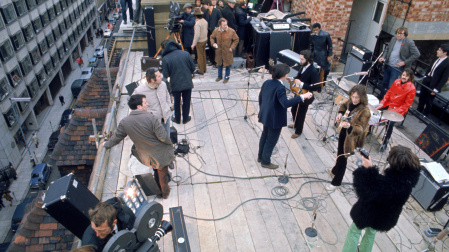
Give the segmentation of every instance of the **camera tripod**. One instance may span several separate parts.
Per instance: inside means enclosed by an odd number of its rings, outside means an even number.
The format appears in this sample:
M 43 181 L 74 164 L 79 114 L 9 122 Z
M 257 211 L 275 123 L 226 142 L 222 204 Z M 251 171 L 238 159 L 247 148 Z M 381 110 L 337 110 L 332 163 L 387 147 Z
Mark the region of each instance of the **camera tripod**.
M 179 31 L 175 32 L 170 32 L 165 39 L 166 40 L 167 40 L 173 35 L 175 42 L 181 44 L 181 49 L 184 50 L 180 36 Z M 161 50 L 162 48 L 162 46 L 160 46 L 154 57 L 155 59 Z

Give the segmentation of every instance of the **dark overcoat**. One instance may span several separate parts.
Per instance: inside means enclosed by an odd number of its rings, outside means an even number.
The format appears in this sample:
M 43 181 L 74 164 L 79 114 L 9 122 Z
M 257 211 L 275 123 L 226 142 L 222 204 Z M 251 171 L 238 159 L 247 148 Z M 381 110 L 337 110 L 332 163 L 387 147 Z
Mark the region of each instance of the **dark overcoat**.
M 354 222 L 359 229 L 370 227 L 378 231 L 388 231 L 396 225 L 404 205 L 408 199 L 414 187 L 418 181 L 420 172 L 419 170 L 414 171 L 408 170 L 400 172 L 395 169 L 389 168 L 384 171 L 385 175 L 380 175 L 377 167 L 366 168 L 360 167 L 353 172 L 353 184 L 358 200 L 351 209 L 350 214 Z
M 185 12 L 180 16 L 182 16 L 181 19 L 184 20 L 182 26 L 183 44 L 184 48 L 188 48 L 191 47 L 193 41 L 194 35 L 195 16 L 192 13 L 188 14 Z
M 311 51 L 314 55 L 314 61 L 325 70 L 330 70 L 330 64 L 327 60 L 327 57 L 332 55 L 333 50 L 331 37 L 330 37 L 329 33 L 326 32 L 322 30 L 319 31 L 318 35 L 313 34 L 310 36 L 311 42 Z
M 260 109 L 258 117 L 260 122 L 265 126 L 275 129 L 281 128 L 287 125 L 287 108 L 302 102 L 301 95 L 289 100 L 286 95 L 286 90 L 284 86 L 280 80 L 266 80 L 263 85 L 259 94 L 259 103 Z
M 179 92 L 184 90 L 193 89 L 192 75 L 195 70 L 195 65 L 189 53 L 181 50 L 181 46 L 174 41 L 169 41 L 166 46 L 162 55 L 162 62 L 163 74 L 165 78 L 170 77 L 170 83 L 171 91 Z

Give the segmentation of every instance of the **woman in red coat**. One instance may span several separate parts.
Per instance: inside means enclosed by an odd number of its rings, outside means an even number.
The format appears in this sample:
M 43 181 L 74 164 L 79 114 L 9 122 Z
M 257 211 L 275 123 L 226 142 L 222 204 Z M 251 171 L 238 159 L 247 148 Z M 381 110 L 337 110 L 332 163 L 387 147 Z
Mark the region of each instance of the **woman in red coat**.
M 401 73 L 401 78 L 394 81 L 392 85 L 376 109 L 380 110 L 385 109 L 392 110 L 404 116 L 412 104 L 416 93 L 416 89 L 413 83 L 414 79 L 413 71 L 409 67 Z M 388 142 L 391 137 L 393 130 L 395 122 L 389 121 L 387 124 L 387 129 L 385 137 L 382 145 L 380 149 L 381 152 L 384 151 L 387 147 Z

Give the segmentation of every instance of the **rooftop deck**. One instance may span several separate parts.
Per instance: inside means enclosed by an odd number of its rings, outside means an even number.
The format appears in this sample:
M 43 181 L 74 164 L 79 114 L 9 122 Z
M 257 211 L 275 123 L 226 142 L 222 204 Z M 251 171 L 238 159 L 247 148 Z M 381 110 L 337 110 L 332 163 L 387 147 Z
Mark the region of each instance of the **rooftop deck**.
M 341 251 L 351 219 L 349 214 L 351 207 L 357 200 L 351 185 L 345 185 L 330 194 L 324 188 L 330 177 L 324 170 L 333 166 L 336 156 L 337 142 L 331 139 L 326 142 L 322 141 L 333 102 L 332 97 L 325 92 L 316 95 L 316 99 L 309 109 L 303 134 L 298 139 L 291 139 L 292 130 L 284 127 L 271 162 L 280 164 L 280 168 L 276 170 L 263 169 L 257 161 L 258 144 L 262 126 L 257 120 L 258 107 L 257 98 L 262 84 L 271 75 L 256 73 L 251 75 L 248 94 L 248 73 L 242 69 L 232 69 L 230 83 L 215 82 L 217 70 L 209 66 L 205 75 L 195 77 L 191 108 L 192 121 L 186 124 L 174 124 L 178 131 L 178 140 L 188 139 L 191 149 L 188 155 L 176 158 L 177 162 L 170 185 L 172 190 L 168 200 L 159 200 L 152 196 L 147 199 L 159 201 L 164 207 L 164 219 L 169 220 L 168 211 L 170 207 L 182 206 L 185 217 L 191 251 L 310 251 L 304 229 L 312 225 L 314 208 L 317 214 L 315 226 L 320 238 L 313 245 L 315 251 Z M 395 228 L 386 233 L 377 233 L 373 251 L 422 251 L 428 247 L 428 239 L 422 232 L 429 227 L 441 227 L 448 219 L 445 210 L 434 213 L 426 212 L 411 196 Z M 133 178 L 129 167 L 141 165 L 130 154 L 131 140 L 126 137 L 124 142 L 112 148 L 103 195 L 103 200 L 121 192 L 128 181 Z M 385 165 L 386 153 L 379 153 L 381 126 L 367 139 L 364 147 L 371 152 L 372 159 L 381 167 Z M 128 83 L 141 79 L 140 60 L 142 53 L 132 52 L 124 83 Z M 392 137 L 393 145 L 401 144 L 410 147 L 421 158 L 431 159 L 396 128 Z M 352 172 L 361 160 L 358 154 L 349 158 L 344 182 L 352 182 Z M 117 117 L 118 122 L 130 112 L 126 103 L 128 95 L 122 95 Z M 163 251 L 173 251 L 172 235 L 168 234 L 158 243 Z M 283 174 L 289 177 L 288 183 L 282 185 L 278 180 Z M 440 251 L 448 250 L 449 246 L 440 242 L 436 248 Z M 334 135 L 335 129 L 330 126 L 328 135 Z M 335 107 L 331 119 L 335 118 L 337 109 Z

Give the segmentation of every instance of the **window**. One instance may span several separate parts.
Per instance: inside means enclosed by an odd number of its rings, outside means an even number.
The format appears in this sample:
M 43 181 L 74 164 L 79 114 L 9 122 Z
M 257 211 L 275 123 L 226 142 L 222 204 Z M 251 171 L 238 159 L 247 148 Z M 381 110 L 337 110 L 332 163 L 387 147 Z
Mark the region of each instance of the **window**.
M 70 27 L 71 27 L 70 18 L 71 17 L 68 17 L 64 19 L 64 23 L 67 29 Z
M 17 17 L 16 13 L 12 4 L 9 4 L 1 8 L 1 11 L 4 18 L 6 24 L 10 24 L 12 22 L 17 19 Z
M 47 10 L 47 11 L 50 18 L 50 20 L 54 20 L 56 18 L 55 9 L 52 7 Z
M 52 33 L 51 33 L 46 36 L 46 37 L 48 45 L 50 48 L 54 43 L 55 41 Z
M 13 87 L 15 87 L 19 84 L 21 83 L 22 79 L 22 75 L 18 66 L 16 66 L 9 74 L 8 72 L 8 76 Z
M 63 42 L 63 47 L 65 52 L 67 52 L 68 51 L 70 47 L 69 42 L 68 40 L 67 40 Z
M 0 15 L 0 30 L 2 30 L 5 26 L 3 22 L 3 20 Z
M 64 34 L 67 29 L 67 28 L 64 22 L 61 22 L 59 25 L 59 27 L 61 34 Z
M 64 57 L 65 51 L 63 47 L 63 46 L 59 47 L 58 50 L 59 58 L 62 59 Z
M 43 28 L 41 21 L 41 19 L 40 18 L 36 18 L 36 19 L 32 21 L 32 23 L 34 30 L 36 34 L 40 32 Z
M 40 43 L 39 41 L 39 46 L 41 54 L 42 55 L 43 55 L 48 51 L 48 47 L 46 39 L 43 39 Z
M 65 0 L 61 0 L 60 4 L 61 3 L 62 10 L 65 10 L 67 8 L 67 4 Z
M 23 33 L 25 37 L 25 39 L 28 43 L 34 36 L 34 32 L 31 24 L 29 24 L 23 28 L 22 29 Z
M 9 59 L 14 55 L 14 53 L 13 49 L 9 40 L 7 40 L 0 45 L 0 55 L 3 62 L 4 62 Z
M 34 64 L 32 65 L 36 65 L 39 61 L 41 57 L 38 47 L 36 46 L 35 48 L 31 50 L 30 54 L 32 63 Z
M 35 77 L 28 86 L 27 84 L 27 87 L 29 94 L 31 98 L 34 98 L 37 93 L 39 89 L 38 81 L 37 81 Z
M 36 6 L 36 4 L 35 0 L 26 0 L 26 4 L 28 8 L 28 10 L 30 10 Z
M 58 40 L 61 34 L 59 29 L 57 26 L 53 31 L 53 33 L 55 40 Z
M 45 69 L 40 69 L 42 70 L 38 73 L 36 75 L 38 82 L 39 86 L 43 86 L 48 77 L 45 71 L 43 70 Z
M 52 62 L 53 61 L 49 60 L 45 63 L 44 62 L 44 67 L 47 74 L 48 75 L 50 75 L 53 69 Z
M 41 4 L 47 1 L 48 0 L 37 0 L 37 3 L 40 4 Z
M 24 0 L 13 0 L 14 5 L 18 16 L 22 16 L 27 13 L 27 8 Z
M 60 4 L 60 2 L 59 2 L 55 4 L 55 9 L 56 15 L 58 15 L 59 16 L 62 12 L 62 8 Z
M 17 33 L 11 36 L 11 39 L 14 47 L 16 51 L 17 51 L 25 45 L 25 42 L 23 37 L 22 32 L 17 32 Z
M 4 79 L 0 80 L 0 101 L 2 101 L 8 96 L 10 92 L 10 88 L 9 88 L 7 79 L 6 78 L 2 78 Z
M 26 101 L 26 102 L 21 101 L 23 102 L 17 102 L 20 112 L 24 112 L 27 108 L 30 102 Z M 21 93 L 19 98 L 30 98 L 30 97 L 27 90 L 25 90 Z
M 384 7 L 384 3 L 383 3 L 379 1 L 377 4 L 373 19 L 376 23 L 379 23 L 380 22 L 380 18 L 381 18 Z
M 11 127 L 15 125 L 16 124 L 16 120 L 13 109 L 11 108 L 4 114 L 3 115 L 8 126 L 9 127 Z
M 41 19 L 43 26 L 47 26 L 50 22 L 50 20 L 47 12 L 46 12 L 42 14 L 41 15 Z
M 32 63 L 30 58 L 28 54 L 20 63 L 21 68 L 24 75 L 25 76 L 30 72 L 32 71 Z
M 68 36 L 68 41 L 70 45 L 73 45 L 75 41 L 75 39 L 73 33 Z
M 59 62 L 59 58 L 57 54 L 57 52 L 56 52 L 52 55 L 51 56 L 51 60 L 53 64 L 54 69 L 55 68 L 57 67 Z

